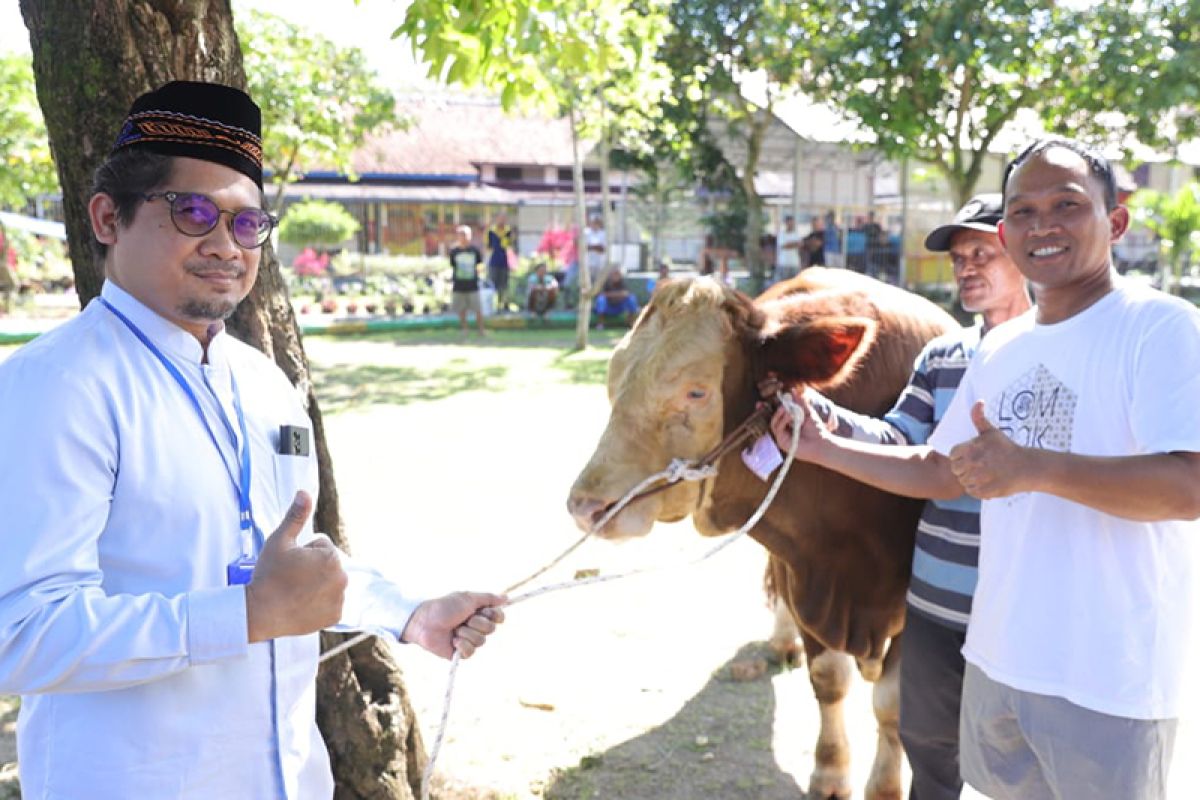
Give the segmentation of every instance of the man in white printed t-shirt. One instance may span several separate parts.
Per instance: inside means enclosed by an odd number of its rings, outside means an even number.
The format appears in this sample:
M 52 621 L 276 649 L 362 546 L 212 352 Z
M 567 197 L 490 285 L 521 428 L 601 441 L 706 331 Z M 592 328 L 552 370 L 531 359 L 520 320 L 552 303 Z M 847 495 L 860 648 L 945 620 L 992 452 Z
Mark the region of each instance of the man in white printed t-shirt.
M 928 447 L 885 447 L 888 458 L 861 459 L 865 467 L 838 471 L 910 496 L 944 498 L 966 491 L 983 500 L 978 584 L 967 635 L 960 738 L 962 776 L 989 797 L 1017 800 L 1165 799 L 1169 766 L 1194 644 L 1200 591 L 1200 391 L 1200 313 L 1191 304 L 1118 277 L 1110 249 L 1128 228 L 1129 212 L 1117 204 L 1112 169 L 1102 156 L 1069 139 L 1035 141 L 1009 165 L 1004 181 L 1005 207 L 999 233 L 1015 264 L 1035 288 L 1036 308 L 996 328 L 981 345 Z M 803 447 L 818 449 L 829 434 L 810 420 L 802 425 Z

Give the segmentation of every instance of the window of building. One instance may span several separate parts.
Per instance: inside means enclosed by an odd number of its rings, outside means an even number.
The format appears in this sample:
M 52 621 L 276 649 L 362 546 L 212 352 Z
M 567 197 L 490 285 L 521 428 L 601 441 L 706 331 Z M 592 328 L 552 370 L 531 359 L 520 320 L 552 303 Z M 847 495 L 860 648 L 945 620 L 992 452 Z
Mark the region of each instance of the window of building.
M 599 169 L 584 169 L 584 180 L 585 184 L 595 185 L 600 183 L 600 173 Z M 560 167 L 558 171 L 558 177 L 559 183 L 570 184 L 573 182 L 573 172 L 572 168 L 564 168 Z

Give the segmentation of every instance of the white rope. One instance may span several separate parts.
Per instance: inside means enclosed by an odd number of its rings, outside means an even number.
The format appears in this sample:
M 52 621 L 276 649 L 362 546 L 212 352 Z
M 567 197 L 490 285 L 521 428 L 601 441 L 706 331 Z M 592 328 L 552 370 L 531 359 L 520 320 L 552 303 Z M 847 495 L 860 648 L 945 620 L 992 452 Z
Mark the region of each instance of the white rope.
M 681 459 L 673 459 L 665 469 L 648 477 L 630 490 L 616 503 L 578 540 L 550 562 L 525 578 L 515 583 L 505 590 L 506 594 L 534 580 L 557 565 L 581 545 L 596 531 L 601 529 L 644 489 L 664 479 L 669 483 L 675 483 L 681 480 L 696 481 L 715 476 L 717 471 L 715 465 L 695 469 L 692 461 Z M 323 663 L 376 634 L 372 632 L 364 632 L 357 635 L 324 652 L 320 655 L 318 663 Z
M 736 531 L 698 557 L 680 564 L 669 564 L 638 568 L 621 573 L 591 576 L 541 587 L 509 598 L 508 607 L 551 592 L 611 581 L 663 570 L 696 565 L 710 558 L 740 539 L 756 525 L 774 500 L 793 462 L 805 411 L 787 394 L 779 391 L 777 398 L 793 417 L 792 435 L 788 453 L 764 499 L 748 520 Z M 616 503 L 578 540 L 545 566 L 505 590 L 507 594 L 537 578 L 558 564 L 604 526 L 646 488 L 661 480 L 672 483 L 703 480 L 717 475 L 716 465 L 695 468 L 693 460 L 673 459 L 665 469 L 648 477 L 630 490 Z M 421 800 L 428 800 L 431 779 L 445 736 L 457 670 L 461 659 L 461 653 L 456 651 L 451 659 L 439 728 L 422 776 Z M 362 633 L 321 654 L 319 663 L 334 657 L 375 633 Z
M 561 590 L 611 581 L 662 570 L 696 565 L 710 558 L 740 539 L 756 525 L 775 498 L 794 460 L 805 412 L 788 395 L 780 391 L 777 395 L 781 404 L 792 416 L 792 437 L 787 455 L 765 497 L 751 517 L 736 531 L 697 558 L 679 564 L 644 567 L 617 574 L 591 576 L 538 588 L 510 598 L 507 605 L 511 606 L 539 596 Z M 712 465 L 699 469 L 693 469 L 690 462 L 678 459 L 671 462 L 666 469 L 649 477 L 627 493 L 580 539 L 549 564 L 506 590 L 507 593 L 541 575 L 576 549 L 609 521 L 644 488 L 664 477 L 673 483 L 682 480 L 702 480 L 716 475 L 716 467 Z M 433 744 L 422 778 L 421 800 L 429 800 L 430 783 L 446 731 L 454 684 L 461 653 L 456 652 L 451 661 L 438 733 Z

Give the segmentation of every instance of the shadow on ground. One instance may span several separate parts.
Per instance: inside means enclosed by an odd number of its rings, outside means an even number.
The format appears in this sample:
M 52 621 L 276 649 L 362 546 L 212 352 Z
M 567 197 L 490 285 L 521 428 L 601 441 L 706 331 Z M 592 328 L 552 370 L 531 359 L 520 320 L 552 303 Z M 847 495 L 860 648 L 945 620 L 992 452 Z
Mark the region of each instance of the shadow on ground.
M 313 366 L 313 380 L 319 386 L 323 413 L 329 414 L 383 404 L 402 405 L 414 402 L 439 400 L 464 391 L 503 391 L 507 389 L 504 379 L 508 368 L 499 365 L 482 367 L 472 364 L 466 359 L 452 359 L 436 369 L 426 370 L 408 367 L 339 364 L 326 367 Z
M 565 373 L 570 383 L 577 384 L 595 384 L 604 385 L 607 379 L 608 361 L 607 353 L 604 358 L 586 358 L 577 353 L 565 353 L 555 358 L 553 364 L 554 368 Z
M 767 657 L 766 643 L 757 642 L 744 645 L 714 673 L 709 682 L 668 721 L 638 737 L 602 752 L 587 756 L 575 767 L 558 771 L 551 778 L 543 796 L 549 800 L 739 800 L 794 800 L 803 794 L 792 776 L 778 767 L 772 748 L 775 700 L 771 677 L 780 671 L 774 666 L 752 681 L 734 681 L 731 676 L 731 665 L 751 663 Z

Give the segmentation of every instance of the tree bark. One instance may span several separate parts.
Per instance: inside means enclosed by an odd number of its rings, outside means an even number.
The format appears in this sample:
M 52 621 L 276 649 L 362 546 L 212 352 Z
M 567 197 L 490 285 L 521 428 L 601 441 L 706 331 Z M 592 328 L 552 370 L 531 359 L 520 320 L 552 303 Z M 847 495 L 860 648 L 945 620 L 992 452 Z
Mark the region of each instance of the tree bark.
M 81 307 L 97 295 L 103 282 L 103 268 L 93 260 L 86 207 L 94 170 L 105 159 L 126 112 L 135 96 L 174 79 L 207 80 L 244 88 L 246 83 L 229 0 L 20 0 L 21 11 L 29 32 L 38 94 L 62 188 L 68 243 Z M 322 665 L 318 680 L 318 722 L 330 753 L 336 784 L 336 799 L 407 800 L 419 794 L 421 776 L 427 756 L 401 674 L 384 643 L 363 643 Z M 300 335 L 276 256 L 266 247 L 255 287 L 228 323 L 232 333 L 271 356 L 306 397 L 314 435 L 321 485 L 314 521 L 317 529 L 327 532 L 338 545 L 349 550 L 341 525 L 336 487 L 322 421 Z M 323 645 L 329 646 L 343 637 L 322 634 Z

